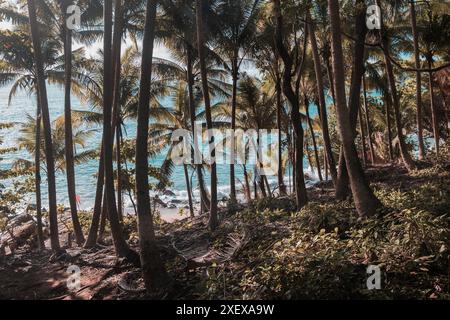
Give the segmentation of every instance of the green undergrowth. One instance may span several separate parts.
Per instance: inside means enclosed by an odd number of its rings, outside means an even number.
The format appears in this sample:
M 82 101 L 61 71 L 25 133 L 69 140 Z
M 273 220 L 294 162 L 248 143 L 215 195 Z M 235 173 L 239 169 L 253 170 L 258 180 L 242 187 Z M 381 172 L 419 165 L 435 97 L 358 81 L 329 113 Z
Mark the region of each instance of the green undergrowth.
M 380 218 L 363 219 L 358 216 L 351 201 L 311 202 L 299 212 L 293 211 L 293 201 L 289 199 L 266 199 L 255 202 L 247 209 L 228 218 L 233 222 L 246 225 L 252 240 L 243 248 L 232 262 L 210 268 L 203 298 L 247 299 L 449 299 L 449 254 L 450 234 L 449 230 L 450 214 L 450 174 L 441 167 L 414 172 L 404 177 L 409 185 L 397 189 L 387 184 L 374 186 L 375 191 L 385 207 Z M 368 274 L 367 269 L 370 265 L 379 266 L 381 273 L 381 290 L 368 290 L 367 285 Z

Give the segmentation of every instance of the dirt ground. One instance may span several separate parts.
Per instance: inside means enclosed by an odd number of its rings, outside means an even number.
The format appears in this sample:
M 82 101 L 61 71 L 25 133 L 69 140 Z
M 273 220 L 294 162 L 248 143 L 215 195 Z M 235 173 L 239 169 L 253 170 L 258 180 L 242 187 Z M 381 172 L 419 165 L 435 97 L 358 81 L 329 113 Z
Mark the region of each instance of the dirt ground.
M 144 296 L 138 267 L 117 260 L 113 245 L 89 249 L 65 248 L 66 252 L 55 257 L 50 250 L 41 253 L 18 249 L 13 256 L 0 257 L 0 299 L 18 299 L 33 300 L 37 299 L 66 300 L 143 299 L 148 297 Z M 172 280 L 163 296 L 156 298 L 171 299 L 193 299 L 200 298 L 205 289 L 206 274 L 208 270 L 205 261 L 211 256 L 218 255 L 216 251 L 208 251 L 211 243 L 221 237 L 227 237 L 231 230 L 236 231 L 236 225 L 230 226 L 237 221 L 232 220 L 232 213 L 223 213 L 221 227 L 213 236 L 208 230 L 206 217 L 187 218 L 163 224 L 157 228 L 158 245 L 163 259 L 167 262 L 168 272 Z M 378 167 L 368 171 L 368 177 L 373 182 L 393 188 L 407 189 L 430 178 L 424 177 L 413 178 L 407 175 L 405 170 L 398 167 Z M 269 245 L 267 251 L 274 242 L 270 234 L 281 234 L 289 232 L 289 226 L 294 222 L 288 217 L 284 217 L 270 225 L 253 226 L 255 234 L 260 234 Z M 328 201 L 333 195 L 331 183 L 320 183 L 308 192 L 311 200 Z M 69 290 L 72 277 L 68 270 L 70 266 L 80 267 L 80 285 L 74 290 Z M 241 271 L 246 265 L 258 263 L 248 260 L 245 252 L 237 261 L 231 261 L 229 267 Z M 189 257 L 183 256 L 180 252 L 190 255 L 201 255 L 203 260 L 189 261 Z M 131 248 L 138 251 L 136 241 L 131 241 Z M 234 248 L 228 248 L 224 253 L 239 249 L 237 244 Z M 61 240 L 68 235 L 61 234 Z

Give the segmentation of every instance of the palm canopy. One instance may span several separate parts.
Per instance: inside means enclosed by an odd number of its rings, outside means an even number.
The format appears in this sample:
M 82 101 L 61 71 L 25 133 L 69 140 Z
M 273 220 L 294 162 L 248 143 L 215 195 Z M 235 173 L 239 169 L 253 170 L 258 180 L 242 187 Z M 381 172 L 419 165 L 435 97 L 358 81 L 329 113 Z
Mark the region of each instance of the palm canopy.
M 120 101 L 121 121 L 128 119 L 135 119 L 137 115 L 140 75 L 140 70 L 138 62 L 140 58 L 140 52 L 134 47 L 127 47 L 121 58 Z M 100 50 L 99 54 L 100 58 L 95 58 L 87 59 L 83 67 L 80 71 L 85 81 L 80 89 L 73 91 L 82 101 L 92 106 L 95 111 L 83 114 L 87 122 L 102 123 L 102 114 L 95 112 L 103 109 L 103 68 L 102 53 Z M 151 117 L 156 118 L 163 116 L 166 110 L 159 101 L 159 99 L 169 94 L 171 90 L 171 84 L 169 80 L 165 79 L 161 79 L 156 75 L 152 80 Z
M 74 159 L 74 164 L 80 164 L 95 158 L 98 154 L 97 150 L 86 149 L 88 140 L 95 132 L 94 130 L 86 129 L 82 122 L 73 120 L 72 125 L 74 129 L 73 138 L 75 149 L 79 148 L 83 150 L 79 152 L 75 152 Z M 55 165 L 57 171 L 64 171 L 66 166 L 65 153 L 64 116 L 60 116 L 52 122 L 52 137 L 55 160 Z M 25 150 L 30 154 L 34 154 L 36 149 L 36 139 L 35 135 L 36 131 L 36 119 L 29 115 L 27 115 L 26 121 L 20 124 L 20 135 L 17 140 L 18 149 Z M 34 166 L 34 162 L 24 159 L 17 159 L 12 168 L 29 168 Z M 39 147 L 41 150 L 40 154 L 42 162 L 45 163 L 44 140 L 42 139 Z M 45 170 L 45 165 L 41 168 Z
M 12 85 L 9 93 L 8 104 L 10 104 L 13 97 L 17 94 L 19 90 L 25 90 L 31 93 L 36 93 L 36 79 L 33 55 L 33 51 L 29 33 L 25 26 L 19 25 L 13 31 L 9 30 L 0 30 L 0 86 Z M 60 54 L 61 48 L 61 44 L 51 37 L 44 37 L 42 40 L 42 55 L 44 64 L 46 80 L 50 83 L 64 85 L 64 56 Z M 75 92 L 80 91 L 84 84 L 90 81 L 83 72 L 79 71 L 86 66 L 87 61 L 84 57 L 85 53 L 83 47 L 73 51 L 74 67 L 74 71 L 72 75 L 72 85 Z

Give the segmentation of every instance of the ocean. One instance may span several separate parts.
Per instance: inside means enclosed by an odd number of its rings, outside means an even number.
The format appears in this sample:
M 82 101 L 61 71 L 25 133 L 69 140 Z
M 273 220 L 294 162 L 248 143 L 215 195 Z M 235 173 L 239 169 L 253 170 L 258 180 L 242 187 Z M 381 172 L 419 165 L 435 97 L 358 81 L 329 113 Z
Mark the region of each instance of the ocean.
M 20 134 L 20 123 L 26 121 L 27 115 L 36 116 L 36 103 L 34 94 L 30 96 L 26 91 L 19 91 L 8 107 L 8 98 L 11 86 L 0 87 L 0 123 L 9 122 L 17 123 L 12 129 L 0 130 L 0 137 L 3 137 L 3 144 L 0 148 L 17 146 L 17 140 Z M 92 208 L 94 202 L 96 181 L 95 175 L 98 169 L 98 160 L 94 159 L 76 166 L 76 192 L 80 202 L 80 209 L 88 210 Z M 176 166 L 171 177 L 172 186 L 163 194 L 159 195 L 162 200 L 173 206 L 184 207 L 188 199 L 187 194 L 183 166 Z M 50 115 L 52 121 L 63 113 L 64 107 L 64 91 L 62 87 L 57 85 L 47 85 Z M 218 179 L 218 200 L 225 198 L 229 196 L 229 165 L 217 165 Z M 57 195 L 57 203 L 68 207 L 68 199 L 65 172 L 58 172 L 56 177 Z M 25 151 L 21 151 L 0 156 L 0 169 L 7 170 L 19 158 L 33 160 L 33 156 Z M 99 146 L 101 139 L 101 127 L 88 127 L 97 131 L 86 141 L 85 149 L 95 149 Z M 136 121 L 128 121 L 125 125 L 124 138 L 134 138 L 136 134 Z M 92 110 L 91 106 L 82 104 L 76 97 L 72 97 L 72 110 Z M 159 155 L 149 160 L 150 165 L 159 168 L 163 162 L 166 150 L 163 150 Z M 242 186 L 243 178 L 243 166 L 235 165 L 237 189 Z M 194 187 L 194 201 L 199 202 L 199 193 L 195 176 L 191 170 L 190 173 Z M 45 175 L 42 182 L 42 193 L 43 206 L 47 206 L 47 189 Z M 10 188 L 15 180 L 0 180 L 1 187 Z M 24 205 L 35 203 L 34 195 L 30 194 L 25 197 Z M 124 195 L 124 203 L 126 208 L 132 208 L 130 199 Z M 315 177 L 307 162 L 305 161 L 309 177 Z M 272 186 L 276 186 L 276 177 L 267 177 Z M 205 172 L 206 185 L 209 185 L 209 173 Z M 77 148 L 78 153 L 83 149 Z M 289 176 L 286 176 L 286 184 Z

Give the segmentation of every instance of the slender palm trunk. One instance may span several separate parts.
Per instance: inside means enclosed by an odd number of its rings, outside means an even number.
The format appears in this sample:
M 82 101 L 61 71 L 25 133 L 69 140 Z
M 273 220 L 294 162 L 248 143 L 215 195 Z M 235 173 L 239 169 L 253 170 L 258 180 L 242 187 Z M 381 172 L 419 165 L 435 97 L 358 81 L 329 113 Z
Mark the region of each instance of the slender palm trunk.
M 82 246 L 85 240 L 78 216 L 77 210 L 76 191 L 75 176 L 74 153 L 71 112 L 71 95 L 72 73 L 72 31 L 67 27 L 66 18 L 65 20 L 67 5 L 62 5 L 63 26 L 64 44 L 65 72 L 65 97 L 64 108 L 65 130 L 65 147 L 66 169 L 69 203 L 70 203 L 71 215 L 76 241 L 78 246 Z
M 106 202 L 107 204 L 107 197 L 106 193 L 103 193 L 103 205 L 101 209 L 100 227 L 99 228 L 98 237 L 97 241 L 100 243 L 102 243 L 104 241 L 106 226 L 108 218 L 108 214 L 107 207 Z
M 391 99 L 386 91 L 384 99 L 385 103 L 386 123 L 387 131 L 388 142 L 387 140 L 388 147 L 389 157 L 390 162 L 392 162 L 394 158 L 393 148 L 392 143 L 392 132 L 391 115 L 391 110 L 392 104 Z
M 353 134 L 354 140 L 357 134 L 356 130 L 358 115 L 360 107 L 360 98 L 362 78 L 365 71 L 364 69 L 365 53 L 365 41 L 367 32 L 366 21 L 366 13 L 365 6 L 360 7 L 354 21 L 354 30 L 356 37 L 356 41 L 354 45 L 350 92 L 348 110 L 350 122 L 350 129 Z M 336 199 L 345 199 L 349 194 L 349 183 L 348 170 L 346 167 L 346 159 L 344 159 L 344 148 L 341 146 L 339 159 L 338 180 L 336 187 Z M 358 0 L 357 5 L 364 5 L 364 0 Z M 335 77 L 337 75 L 333 73 Z
M 115 0 L 115 15 L 113 37 L 112 58 L 114 69 L 113 75 L 114 83 L 112 125 L 112 140 L 115 136 L 116 144 L 116 153 L 117 175 L 117 209 L 119 221 L 123 221 L 122 187 L 121 178 L 121 139 L 120 135 L 121 115 L 121 107 L 120 103 L 121 91 L 121 54 L 123 30 L 124 19 L 123 18 L 123 7 L 122 0 Z
M 39 97 L 37 103 L 36 128 L 35 153 L 35 183 L 36 209 L 37 231 L 38 248 L 40 252 L 45 249 L 45 241 L 43 232 L 42 215 L 41 190 L 41 174 L 40 170 L 41 148 L 41 127 L 42 121 L 41 112 L 39 104 Z
M 117 183 L 118 211 L 119 222 L 123 223 L 123 198 L 122 177 L 121 152 L 121 141 L 122 137 L 121 133 L 120 122 L 116 125 L 116 152 L 117 174 Z
M 204 0 L 196 0 L 196 9 L 197 31 L 197 42 L 199 55 L 203 92 L 207 126 L 209 130 L 213 129 L 210 98 L 208 85 L 206 61 L 204 44 L 204 34 L 205 30 L 203 22 L 203 6 L 208 4 Z M 216 163 L 211 163 L 211 197 L 209 221 L 209 226 L 211 230 L 215 230 L 218 226 L 217 203 L 217 172 Z M 215 156 L 215 149 L 210 150 L 213 159 Z M 210 145 L 215 142 L 213 137 L 210 137 Z
M 104 159 L 103 144 L 102 142 L 101 147 L 98 174 L 97 178 L 96 191 L 94 205 L 93 215 L 87 239 L 85 245 L 84 243 L 84 248 L 88 249 L 94 247 L 97 243 L 98 233 L 101 216 L 102 209 L 102 205 L 104 182 Z
M 385 66 L 390 89 L 390 93 L 391 93 L 394 111 L 395 121 L 399 143 L 401 157 L 403 162 L 405 166 L 408 170 L 412 170 L 416 167 L 414 162 L 412 158 L 407 149 L 405 138 L 403 132 L 403 127 L 401 119 L 400 107 L 400 103 L 397 90 L 395 77 L 392 64 L 388 57 L 389 49 L 389 41 L 385 34 L 383 34 L 383 22 L 382 24 L 380 32 L 381 43 L 384 48 Z M 376 4 L 380 6 L 379 0 L 376 0 Z M 381 16 L 381 22 L 383 20 Z
M 286 195 L 287 191 L 284 182 L 284 175 L 282 161 L 283 161 L 282 156 L 282 107 L 283 109 L 282 100 L 282 94 L 281 77 L 278 72 L 278 62 L 277 65 L 276 88 L 277 117 L 277 128 L 279 132 L 278 135 L 278 173 L 277 171 L 279 191 L 280 195 Z
M 330 49 L 327 44 L 326 46 L 325 44 L 325 53 L 324 60 L 326 65 L 328 80 L 332 97 L 334 106 L 336 103 L 336 98 L 334 86 L 333 84 L 334 82 L 331 64 L 330 61 L 331 57 L 330 56 Z
M 189 174 L 187 165 L 183 165 L 184 169 L 185 179 L 188 196 L 189 209 L 190 213 L 190 217 L 192 218 L 196 215 L 194 215 L 194 211 L 193 204 L 191 187 L 189 178 Z
M 309 107 L 309 103 L 308 99 L 305 94 L 305 107 L 307 119 L 308 124 L 311 136 L 315 158 L 316 165 L 318 173 L 319 180 L 323 182 L 323 178 L 320 163 L 315 135 L 314 130 L 310 116 Z
M 314 172 L 314 167 L 313 162 L 310 151 L 310 147 L 307 139 L 305 139 L 304 143 L 304 147 L 308 162 L 311 168 L 312 172 L 313 174 Z
M 195 126 L 196 118 L 196 107 L 194 95 L 194 90 L 193 59 L 192 48 L 190 43 L 186 43 L 187 51 L 187 77 L 189 100 L 189 104 L 190 116 L 192 135 L 194 140 L 193 142 L 194 156 L 200 153 L 197 141 L 196 140 Z M 201 208 L 205 207 L 206 208 L 210 208 L 210 202 L 206 190 L 203 177 L 202 166 L 199 164 L 195 164 L 200 192 L 201 204 Z
M 167 275 L 156 244 L 153 221 L 153 216 L 151 210 L 149 190 L 148 145 L 149 117 L 149 110 L 151 83 L 153 54 L 157 1 L 155 0 L 148 0 L 146 8 L 146 17 L 145 21 L 143 45 L 141 68 L 141 76 L 139 96 L 137 127 L 136 154 L 136 186 L 138 217 L 138 223 L 139 239 L 141 251 L 141 263 L 143 276 L 147 292 L 150 293 L 164 289 L 164 286 L 167 282 Z
M 247 170 L 245 163 L 243 166 L 243 171 L 245 182 L 245 189 L 247 201 L 250 202 L 251 200 L 251 190 L 250 186 L 248 173 Z
M 274 0 L 275 7 L 276 29 L 276 44 L 277 50 L 284 63 L 285 67 L 283 79 L 283 90 L 285 95 L 291 106 L 291 114 L 295 143 L 295 166 L 294 164 L 295 177 L 294 182 L 295 186 L 297 210 L 299 210 L 307 204 L 308 200 L 304 177 L 303 162 L 304 152 L 303 148 L 304 142 L 304 132 L 301 120 L 299 106 L 299 100 L 292 87 L 292 77 L 293 61 L 284 45 L 283 38 L 283 19 L 281 9 L 280 0 Z
M 363 75 L 363 95 L 364 103 L 365 119 L 366 123 L 369 146 L 371 161 L 371 165 L 375 165 L 375 155 L 373 142 L 372 135 L 372 128 L 370 122 L 369 107 L 367 99 L 367 89 L 365 75 Z
M 364 167 L 367 167 L 368 162 L 367 155 L 367 151 L 365 137 L 365 131 L 363 119 L 362 110 L 361 104 L 360 107 L 358 114 L 359 118 L 360 134 L 361 140 L 361 144 L 363 156 L 362 155 L 363 163 Z
M 232 63 L 232 102 L 231 107 L 232 111 L 231 120 L 231 125 L 232 133 L 230 151 L 231 158 L 230 169 L 230 203 L 236 203 L 235 170 L 235 138 L 234 134 L 236 129 L 236 118 L 237 96 L 238 69 L 238 47 L 234 51 L 234 55 Z
M 33 0 L 27 0 L 29 15 L 29 21 L 31 33 L 31 38 L 33 46 L 36 73 L 37 89 L 39 93 L 39 103 L 41 110 L 44 129 L 45 149 L 45 153 L 47 170 L 49 205 L 49 217 L 50 223 L 51 245 L 53 251 L 59 251 L 60 247 L 58 231 L 57 208 L 55 170 L 50 116 L 49 112 L 44 70 L 41 48 L 41 41 L 39 31 L 39 25 L 37 19 L 35 1 Z
M 439 144 L 440 137 L 439 128 L 439 123 L 437 109 L 435 101 L 434 93 L 433 80 L 433 74 L 430 70 L 430 72 L 428 72 L 429 82 L 429 88 L 430 100 L 432 119 L 432 124 L 433 132 L 435 143 L 435 148 L 436 156 L 439 156 L 440 147 Z M 431 52 L 429 52 L 427 56 L 428 68 L 432 70 L 433 64 L 433 56 Z
M 345 81 L 344 64 L 341 37 L 341 32 L 339 8 L 339 4 L 338 0 L 328 0 L 328 4 L 330 19 L 332 46 L 332 57 L 333 73 L 335 78 L 334 86 L 335 88 L 337 113 L 339 125 L 339 131 L 343 147 L 350 184 L 356 208 L 360 216 L 372 216 L 381 205 L 379 201 L 374 195 L 367 182 L 357 154 L 354 142 L 354 134 L 351 125 L 346 104 Z
M 263 176 L 264 183 L 267 190 L 267 194 L 269 198 L 272 197 L 272 190 L 271 190 L 269 182 L 267 176 Z
M 322 70 L 316 36 L 315 25 L 310 16 L 308 11 L 307 18 L 309 25 L 310 30 L 309 34 L 313 57 L 314 66 L 316 78 L 318 99 L 319 101 L 319 112 L 321 124 L 322 134 L 324 143 L 324 147 L 327 161 L 329 166 L 331 176 L 334 184 L 336 184 L 337 177 L 337 173 L 336 166 L 332 151 L 331 142 L 329 131 L 328 119 L 324 89 Z
M 130 249 L 123 235 L 122 228 L 118 216 L 114 184 L 113 155 L 112 106 L 113 102 L 114 85 L 113 70 L 111 67 L 113 65 L 112 52 L 112 0 L 105 0 L 104 5 L 104 46 L 103 50 L 104 56 L 104 71 L 103 110 L 103 132 L 104 154 L 105 182 L 106 206 L 116 253 L 118 257 L 126 258 L 132 262 L 136 262 L 136 253 Z M 119 17 L 116 14 L 116 19 Z
M 416 94 L 417 116 L 418 144 L 419 150 L 419 160 L 423 160 L 425 156 L 425 148 L 423 136 L 423 127 L 422 104 L 422 79 L 421 72 L 417 70 L 416 75 Z M 411 25 L 413 37 L 414 49 L 415 65 L 416 69 L 420 69 L 420 53 L 418 35 L 416 16 L 415 6 L 414 1 L 410 1 L 410 13 Z

